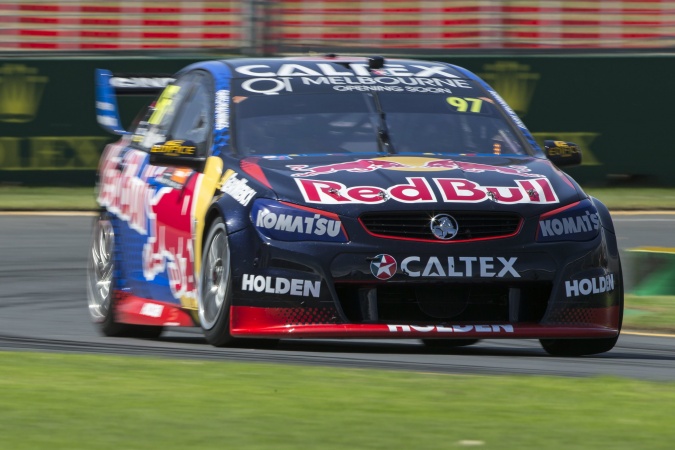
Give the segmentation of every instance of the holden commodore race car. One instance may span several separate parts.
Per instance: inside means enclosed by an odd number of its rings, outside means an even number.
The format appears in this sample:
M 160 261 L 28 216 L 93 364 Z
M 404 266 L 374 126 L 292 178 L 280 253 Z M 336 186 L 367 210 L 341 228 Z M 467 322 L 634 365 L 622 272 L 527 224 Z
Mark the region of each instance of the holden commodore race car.
M 516 114 L 488 84 L 466 69 L 445 63 L 329 55 L 324 57 L 237 59 L 201 62 L 188 66 L 169 78 L 117 76 L 106 70 L 97 70 L 97 115 L 100 125 L 122 137 L 105 148 L 98 171 L 97 196 L 101 212 L 95 223 L 88 268 L 88 304 L 91 317 L 105 335 L 159 336 L 166 327 L 201 327 L 207 341 L 216 346 L 231 345 L 243 339 L 342 338 L 420 339 L 431 347 L 458 347 L 486 339 L 539 339 L 546 352 L 556 355 L 595 354 L 613 349 L 622 327 L 623 281 L 615 231 L 607 208 L 558 168 L 581 163 L 581 151 L 572 143 L 547 140 L 542 150 Z M 121 124 L 116 95 L 135 91 L 157 91 L 158 97 L 126 131 Z

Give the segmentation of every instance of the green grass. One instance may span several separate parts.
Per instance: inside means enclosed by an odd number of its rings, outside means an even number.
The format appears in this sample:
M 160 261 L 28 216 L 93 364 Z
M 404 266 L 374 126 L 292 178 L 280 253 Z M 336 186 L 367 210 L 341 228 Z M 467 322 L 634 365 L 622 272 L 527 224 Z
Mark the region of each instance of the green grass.
M 423 373 L 216 362 L 165 360 L 150 358 L 22 353 L 0 353 L 0 389 L 3 405 L 0 409 L 0 441 L 5 449 L 189 449 L 349 449 L 460 448 L 472 445 L 487 449 L 670 449 L 675 441 L 674 412 L 675 384 L 611 378 L 572 378 L 493 376 L 459 376 Z
M 47 210 L 52 211 L 62 211 L 66 210 L 73 211 L 90 211 L 96 209 L 96 204 L 94 191 L 94 187 L 79 187 L 75 188 L 59 187 L 28 187 L 0 186 L 0 210 L 23 211 Z
M 675 188 L 583 188 L 587 193 L 599 199 L 611 210 L 671 210 L 675 209 Z
M 48 210 L 52 211 L 67 210 L 92 210 L 96 208 L 93 187 L 79 187 L 73 188 L 57 187 L 38 187 L 0 186 L 0 210 L 24 211 L 29 210 Z M 596 197 L 602 201 L 612 210 L 675 210 L 675 188 L 587 188 L 586 192 Z
M 639 296 L 626 294 L 625 299 L 624 330 L 659 332 L 675 333 L 675 296 Z

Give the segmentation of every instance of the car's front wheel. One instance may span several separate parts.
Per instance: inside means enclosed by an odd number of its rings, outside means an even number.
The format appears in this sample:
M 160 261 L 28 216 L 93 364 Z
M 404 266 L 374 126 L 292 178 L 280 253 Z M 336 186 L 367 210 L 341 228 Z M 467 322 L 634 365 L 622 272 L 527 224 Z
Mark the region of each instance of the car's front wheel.
M 233 340 L 229 328 L 229 312 L 231 301 L 231 289 L 230 250 L 225 225 L 221 218 L 217 218 L 210 227 L 204 246 L 200 279 L 200 290 L 198 306 L 198 313 L 201 326 L 207 342 L 215 346 L 223 346 L 231 344 Z
M 607 352 L 613 349 L 619 338 L 619 334 L 613 338 L 585 339 L 541 339 L 540 343 L 545 351 L 553 356 L 580 356 L 597 354 Z M 618 334 L 621 331 L 623 319 L 624 305 L 624 293 L 623 284 L 621 284 L 619 289 L 619 301 Z M 620 262 L 618 274 L 619 279 L 623 279 Z
M 100 331 L 107 336 L 121 336 L 151 338 L 159 337 L 162 331 L 162 327 L 124 324 L 116 321 L 114 313 L 114 273 L 115 269 L 114 260 L 115 235 L 112 223 L 107 213 L 103 212 L 95 221 L 87 267 L 87 290 L 89 315 L 93 322 L 97 324 Z

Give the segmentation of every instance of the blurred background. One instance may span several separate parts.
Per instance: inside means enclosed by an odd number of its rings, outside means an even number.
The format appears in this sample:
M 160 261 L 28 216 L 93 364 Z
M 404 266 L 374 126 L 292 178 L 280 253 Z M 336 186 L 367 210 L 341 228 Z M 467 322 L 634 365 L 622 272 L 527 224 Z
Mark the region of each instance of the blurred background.
M 126 73 L 170 74 L 196 60 L 245 56 L 269 56 L 328 53 L 416 58 L 443 61 L 466 67 L 485 78 L 521 116 L 539 142 L 553 138 L 577 143 L 584 152 L 584 165 L 568 170 L 581 184 L 675 186 L 675 138 L 669 133 L 674 119 L 670 101 L 675 97 L 675 0 L 618 1 L 492 0 L 391 0 L 345 1 L 339 0 L 135 1 L 26 0 L 0 3 L 0 182 L 28 185 L 93 185 L 95 168 L 104 144 L 115 139 L 97 126 L 94 109 L 94 69 L 98 67 Z M 127 124 L 143 103 L 120 105 Z

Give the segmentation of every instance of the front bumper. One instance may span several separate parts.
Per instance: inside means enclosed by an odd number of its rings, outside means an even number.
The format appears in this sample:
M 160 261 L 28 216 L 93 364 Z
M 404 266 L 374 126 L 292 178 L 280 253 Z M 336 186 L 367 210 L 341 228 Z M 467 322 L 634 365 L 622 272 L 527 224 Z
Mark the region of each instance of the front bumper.
M 231 332 L 233 336 L 295 338 L 606 338 L 619 334 L 623 303 L 622 277 L 615 237 L 603 228 L 593 240 L 582 242 L 537 243 L 523 241 L 523 232 L 516 238 L 445 245 L 363 237 L 347 243 L 290 242 L 263 240 L 252 228 L 230 235 L 233 258 L 233 302 L 231 312 Z M 383 253 L 396 262 L 396 270 L 378 276 L 373 265 Z

